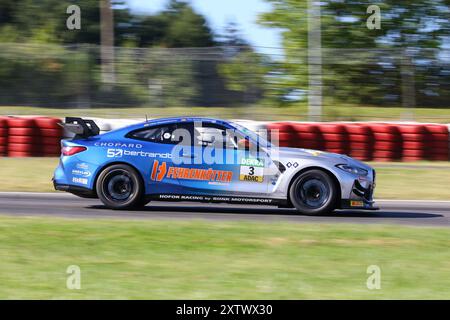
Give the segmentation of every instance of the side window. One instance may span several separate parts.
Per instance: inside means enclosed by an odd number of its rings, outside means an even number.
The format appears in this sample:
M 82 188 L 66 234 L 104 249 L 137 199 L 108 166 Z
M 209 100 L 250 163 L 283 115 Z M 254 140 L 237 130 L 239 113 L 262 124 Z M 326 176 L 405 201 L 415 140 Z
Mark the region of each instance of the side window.
M 133 132 L 128 135 L 129 139 L 130 138 L 147 141 L 155 143 L 166 144 L 178 144 L 180 141 L 180 139 L 183 140 L 184 135 L 183 133 L 191 132 L 190 128 L 191 126 L 187 123 L 181 123 L 179 124 L 171 124 L 154 127 L 149 128 Z
M 211 146 L 215 148 L 220 148 L 237 149 L 238 144 L 237 143 L 240 138 L 242 138 L 241 134 L 235 130 L 230 129 L 221 125 L 213 123 L 202 123 L 202 126 L 194 128 L 194 141 L 195 145 L 204 147 Z

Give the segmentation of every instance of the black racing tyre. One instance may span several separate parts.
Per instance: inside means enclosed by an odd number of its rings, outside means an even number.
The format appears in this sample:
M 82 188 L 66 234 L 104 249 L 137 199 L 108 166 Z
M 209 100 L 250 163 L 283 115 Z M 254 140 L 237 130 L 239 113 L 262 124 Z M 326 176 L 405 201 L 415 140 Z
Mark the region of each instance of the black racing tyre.
M 139 173 L 133 167 L 123 164 L 117 164 L 106 168 L 100 174 L 97 180 L 96 187 L 97 195 L 104 205 L 111 209 L 120 210 L 127 210 L 142 206 L 144 194 L 144 187 Z
M 331 177 L 326 172 L 319 170 L 309 170 L 297 176 L 291 185 L 289 192 L 291 202 L 300 213 L 307 215 L 321 215 L 331 213 L 336 207 L 338 195 L 337 187 Z

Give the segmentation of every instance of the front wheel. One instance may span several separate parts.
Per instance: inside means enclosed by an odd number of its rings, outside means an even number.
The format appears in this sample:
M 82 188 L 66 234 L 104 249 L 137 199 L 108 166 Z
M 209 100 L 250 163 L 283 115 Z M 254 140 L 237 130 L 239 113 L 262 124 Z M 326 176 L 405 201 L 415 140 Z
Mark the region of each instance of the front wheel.
M 143 202 L 143 186 L 138 172 L 130 166 L 123 164 L 118 164 L 105 168 L 100 174 L 97 180 L 96 187 L 98 197 L 104 204 L 106 206 L 111 209 L 124 210 L 130 209 L 142 206 Z
M 326 173 L 320 170 L 310 170 L 301 174 L 295 179 L 290 188 L 289 193 L 291 202 L 299 212 L 308 215 L 321 215 L 332 212 L 336 207 L 338 192 L 337 187 L 331 177 Z

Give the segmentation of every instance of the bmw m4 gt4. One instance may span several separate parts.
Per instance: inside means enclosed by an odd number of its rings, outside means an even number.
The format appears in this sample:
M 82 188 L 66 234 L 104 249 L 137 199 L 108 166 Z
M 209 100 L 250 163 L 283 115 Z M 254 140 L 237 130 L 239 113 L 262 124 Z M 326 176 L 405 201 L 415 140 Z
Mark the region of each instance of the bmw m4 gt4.
M 74 138 L 62 140 L 61 144 L 62 150 L 60 162 L 54 173 L 53 182 L 56 189 L 69 192 L 81 197 L 98 198 L 108 207 L 114 209 L 130 209 L 144 206 L 151 201 L 194 201 L 219 203 L 260 204 L 296 208 L 301 214 L 316 215 L 329 213 L 336 209 L 374 210 L 373 192 L 375 185 L 375 171 L 369 166 L 348 156 L 305 149 L 277 147 L 273 137 L 270 142 L 262 136 L 238 124 L 227 121 L 203 118 L 176 118 L 152 120 L 102 134 L 94 121 L 80 118 L 66 118 L 65 129 L 73 134 Z

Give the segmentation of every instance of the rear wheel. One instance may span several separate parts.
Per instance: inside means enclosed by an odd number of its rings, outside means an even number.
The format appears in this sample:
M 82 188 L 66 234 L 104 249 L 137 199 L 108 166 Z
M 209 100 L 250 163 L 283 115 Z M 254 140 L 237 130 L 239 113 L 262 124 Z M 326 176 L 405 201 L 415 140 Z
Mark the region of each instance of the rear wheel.
M 130 166 L 122 164 L 118 164 L 105 168 L 100 174 L 97 180 L 96 187 L 98 197 L 108 208 L 120 210 L 125 210 L 139 207 L 144 205 L 144 188 L 138 172 Z
M 308 215 L 321 215 L 332 212 L 336 207 L 336 203 L 338 195 L 337 187 L 331 177 L 326 173 L 320 170 L 310 170 L 301 174 L 295 179 L 290 188 L 289 193 L 291 202 L 300 213 Z

